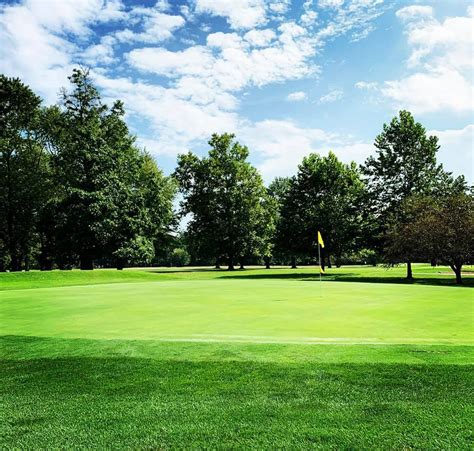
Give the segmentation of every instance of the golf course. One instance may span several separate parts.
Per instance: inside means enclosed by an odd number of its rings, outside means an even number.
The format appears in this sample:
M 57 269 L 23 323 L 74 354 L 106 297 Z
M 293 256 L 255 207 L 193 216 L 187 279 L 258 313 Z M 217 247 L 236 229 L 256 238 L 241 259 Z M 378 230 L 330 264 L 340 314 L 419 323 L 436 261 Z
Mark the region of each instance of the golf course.
M 20 448 L 246 448 L 415 449 L 419 448 L 466 449 L 472 448 L 473 392 L 474 299 L 472 267 L 465 267 L 464 286 L 456 286 L 449 268 L 414 265 L 414 282 L 404 282 L 404 266 L 393 268 L 354 266 L 328 269 L 321 282 L 316 267 L 263 269 L 254 267 L 243 270 L 229 271 L 206 268 L 150 268 L 118 270 L 28 272 L 0 274 L 0 422 L 0 446 Z

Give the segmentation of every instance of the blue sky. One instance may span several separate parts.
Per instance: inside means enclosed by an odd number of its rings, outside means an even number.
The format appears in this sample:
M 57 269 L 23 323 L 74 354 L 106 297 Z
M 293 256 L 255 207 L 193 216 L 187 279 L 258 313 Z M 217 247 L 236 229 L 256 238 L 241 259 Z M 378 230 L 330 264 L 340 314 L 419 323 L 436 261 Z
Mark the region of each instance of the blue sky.
M 0 2 L 0 72 L 20 77 L 42 96 L 46 103 L 55 103 L 59 89 L 65 85 L 73 67 L 81 63 L 90 67 L 97 85 L 108 102 L 118 98 L 125 102 L 128 123 L 138 142 L 150 151 L 168 174 L 174 169 L 177 153 L 192 150 L 203 154 L 207 149 L 206 142 L 212 132 L 234 132 L 239 140 L 249 146 L 252 162 L 258 166 L 266 180 L 294 173 L 303 156 L 313 151 L 325 154 L 332 149 L 342 160 L 362 162 L 373 150 L 372 144 L 377 132 L 402 108 L 409 109 L 426 128 L 440 138 L 441 148 L 439 158 L 448 169 L 473 179 L 474 8 L 469 1 L 295 0 L 163 0 L 157 1 L 95 0 L 25 0 Z

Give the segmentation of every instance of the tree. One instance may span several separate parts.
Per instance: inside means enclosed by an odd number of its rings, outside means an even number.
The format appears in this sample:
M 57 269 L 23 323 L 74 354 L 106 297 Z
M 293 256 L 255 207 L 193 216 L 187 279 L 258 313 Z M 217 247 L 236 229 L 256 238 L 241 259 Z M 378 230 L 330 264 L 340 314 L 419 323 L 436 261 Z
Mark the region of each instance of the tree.
M 249 152 L 247 147 L 240 145 L 231 134 L 213 134 L 209 144 L 211 148 L 207 157 L 200 158 L 191 153 L 178 156 L 178 166 L 174 174 L 179 183 L 180 190 L 184 198 L 181 204 L 182 215 L 190 215 L 188 226 L 188 238 L 193 251 L 202 256 L 227 259 L 229 270 L 234 269 L 234 263 L 238 258 L 242 264 L 244 258 L 253 255 L 262 255 L 265 251 L 265 234 L 261 234 L 266 227 L 265 223 L 271 221 L 271 215 L 266 208 L 268 196 L 261 177 L 256 170 L 247 160 Z
M 356 246 L 362 221 L 361 206 L 364 191 L 364 187 L 355 162 L 348 165 L 339 161 L 333 152 L 329 152 L 328 156 L 322 157 L 316 154 L 311 154 L 299 165 L 297 176 L 290 180 L 290 186 L 284 200 L 281 212 L 281 220 L 279 224 L 279 241 L 281 246 L 286 248 L 289 254 L 304 255 L 315 257 L 317 253 L 317 231 L 320 230 L 325 240 L 325 257 L 330 265 L 330 255 L 340 259 L 343 253 L 352 251 Z
M 419 259 L 437 260 L 450 266 L 455 274 L 457 283 L 462 284 L 462 269 L 463 265 L 472 261 L 474 257 L 474 198 L 472 194 L 460 193 L 462 194 L 450 194 L 443 197 L 421 196 L 412 196 L 406 199 L 402 206 L 404 219 L 390 228 L 388 235 L 388 254 L 392 256 Z
M 379 224 L 379 232 L 383 233 L 386 228 L 386 217 L 402 214 L 400 207 L 407 196 L 414 195 L 430 194 L 438 184 L 440 179 L 445 177 L 443 169 L 436 161 L 436 154 L 439 148 L 437 136 L 427 136 L 425 128 L 419 123 L 415 121 L 411 113 L 407 111 L 400 111 L 399 116 L 393 118 L 389 125 L 384 124 L 382 133 L 375 138 L 376 155 L 368 158 L 362 167 L 362 171 L 366 178 L 374 216 Z M 407 259 L 407 278 L 412 279 L 411 260 Z
M 42 208 L 46 202 L 50 185 L 48 159 L 38 135 L 38 118 L 41 100 L 25 85 L 18 78 L 10 78 L 0 75 L 0 258 L 2 267 L 18 272 L 23 266 L 28 270 L 29 262 L 38 245 L 36 228 Z
M 270 260 L 275 252 L 278 256 L 283 256 L 288 257 L 287 252 L 287 246 L 282 244 L 282 240 L 280 240 L 282 220 L 282 210 L 287 195 L 291 185 L 291 177 L 276 177 L 270 184 L 267 191 L 270 197 L 273 201 L 270 211 L 273 212 L 273 233 L 270 241 L 271 243 L 271 256 L 264 258 L 267 269 L 270 267 Z
M 161 173 L 150 156 L 140 151 L 134 144 L 135 139 L 130 133 L 123 119 L 124 111 L 122 102 L 116 101 L 110 108 L 102 103 L 99 93 L 93 84 L 88 69 L 75 69 L 69 79 L 74 87 L 71 92 L 63 91 L 62 108 L 52 107 L 45 116 L 45 134 L 48 138 L 56 181 L 59 188 L 50 210 L 54 217 L 54 238 L 44 241 L 53 243 L 59 266 L 72 265 L 79 261 L 81 269 L 93 269 L 94 260 L 100 259 L 115 263 L 119 270 L 128 264 L 149 262 L 154 255 L 159 242 L 167 232 L 173 219 L 172 204 L 175 191 L 173 183 Z
M 175 266 L 180 267 L 188 265 L 191 258 L 185 248 L 175 248 L 172 250 L 171 257 L 171 262 L 172 266 Z

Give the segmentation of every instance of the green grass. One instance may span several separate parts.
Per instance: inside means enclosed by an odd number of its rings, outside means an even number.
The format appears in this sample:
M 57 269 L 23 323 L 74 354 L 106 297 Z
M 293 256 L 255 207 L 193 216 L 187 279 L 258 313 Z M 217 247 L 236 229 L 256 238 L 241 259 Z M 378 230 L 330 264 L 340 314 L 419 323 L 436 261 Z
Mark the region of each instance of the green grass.
M 145 270 L 0 274 L 0 447 L 31 448 L 81 447 L 86 448 L 294 448 L 471 449 L 473 442 L 473 288 L 453 286 L 448 269 L 416 265 L 414 285 L 402 283 L 403 268 L 392 269 L 353 267 L 330 270 L 320 288 L 314 268 L 236 271 L 186 270 Z
M 218 270 L 211 268 L 152 268 L 130 269 L 119 271 L 112 269 L 106 269 L 91 271 L 74 270 L 70 271 L 61 271 L 57 270 L 46 272 L 34 271 L 15 273 L 0 273 L 0 291 L 7 290 L 99 284 L 146 282 L 175 280 L 253 279 L 319 280 L 318 269 L 314 267 L 302 267 L 295 270 L 287 267 L 279 267 L 268 270 L 256 266 L 249 269 L 230 271 L 224 269 Z M 351 266 L 329 269 L 324 277 L 325 281 L 384 283 L 435 285 L 444 285 L 451 286 L 455 284 L 453 272 L 449 267 L 434 267 L 424 264 L 415 264 L 414 269 L 414 280 L 408 283 L 405 278 L 406 270 L 404 265 L 387 269 L 381 267 Z M 464 286 L 474 286 L 474 266 L 466 266 L 462 269 L 466 272 L 464 279 Z

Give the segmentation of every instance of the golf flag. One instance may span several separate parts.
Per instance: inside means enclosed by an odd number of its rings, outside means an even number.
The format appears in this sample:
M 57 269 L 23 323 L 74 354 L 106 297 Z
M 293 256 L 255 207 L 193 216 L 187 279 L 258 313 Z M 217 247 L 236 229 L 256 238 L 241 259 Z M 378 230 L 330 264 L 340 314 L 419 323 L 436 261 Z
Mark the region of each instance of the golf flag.
M 322 269 L 321 265 L 319 268 L 320 270 L 320 274 L 324 274 L 326 272 Z
M 321 234 L 319 230 L 318 232 L 318 244 L 321 245 L 322 248 L 324 248 L 324 242 Z

